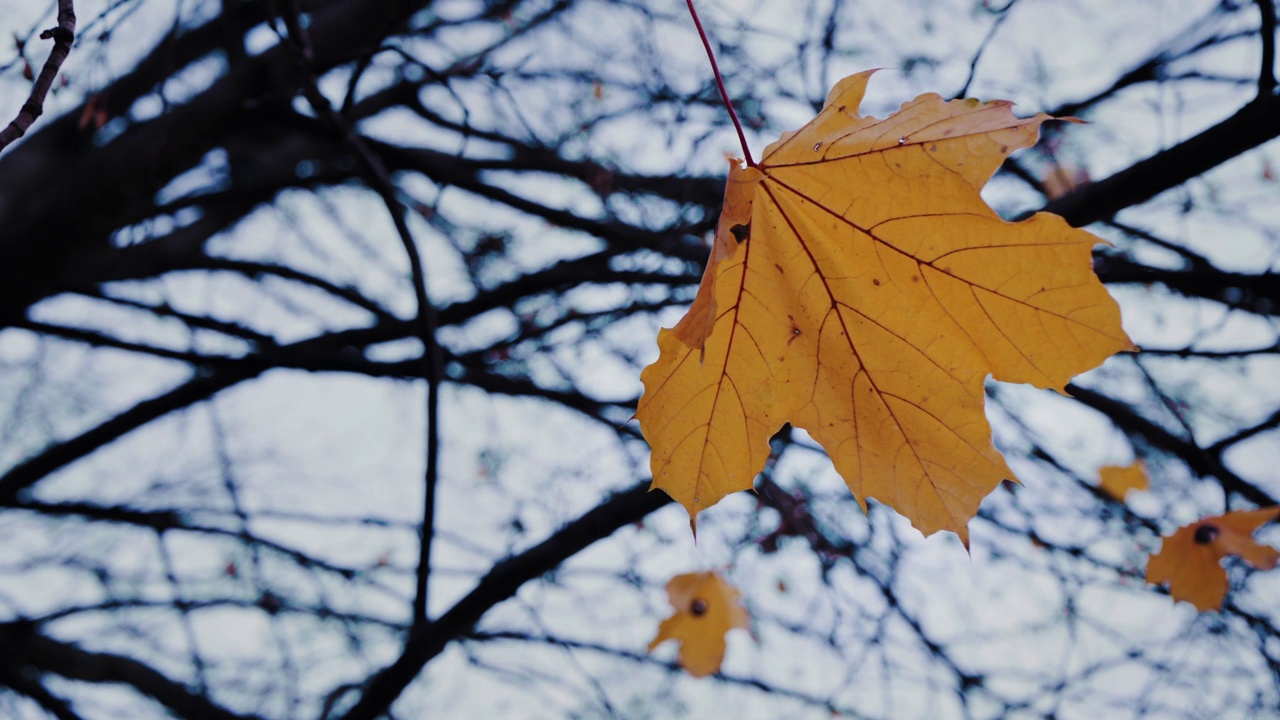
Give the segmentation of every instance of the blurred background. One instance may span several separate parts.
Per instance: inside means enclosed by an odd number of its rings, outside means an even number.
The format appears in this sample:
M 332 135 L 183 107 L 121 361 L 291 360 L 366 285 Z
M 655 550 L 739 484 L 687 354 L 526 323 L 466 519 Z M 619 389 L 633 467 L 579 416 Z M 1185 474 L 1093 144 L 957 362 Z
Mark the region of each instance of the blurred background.
M 753 152 L 811 119 L 838 78 L 878 66 L 862 111 L 882 118 L 921 92 L 1013 101 L 1020 116 L 1042 111 L 1089 122 L 1047 124 L 1040 145 L 1013 155 L 984 192 L 1007 219 L 1046 208 L 1106 239 L 1094 259 L 1142 353 L 1116 356 L 1060 393 L 988 382 L 988 418 L 1021 484 L 997 488 L 971 526 L 971 556 L 951 533 L 924 538 L 892 510 L 873 501 L 867 516 L 807 435 L 784 427 L 755 493 L 738 493 L 700 516 L 695 545 L 684 510 L 648 490 L 648 450 L 632 417 L 658 328 L 675 324 L 696 290 L 723 192 L 727 155 L 742 155 L 685 3 L 677 0 L 76 0 L 77 39 L 35 126 L 0 155 L 0 716 L 16 718 L 1128 718 L 1280 717 L 1280 577 L 1227 561 L 1233 587 L 1221 612 L 1199 613 L 1142 580 L 1161 535 L 1208 514 L 1277 504 L 1280 452 L 1280 102 L 1274 81 L 1276 13 L 1272 0 L 903 0 L 701 0 L 699 10 Z M 732 632 L 722 673 L 697 681 L 680 672 L 672 644 L 648 654 L 673 574 L 715 568 L 743 591 L 752 629 Z M 53 43 L 38 34 L 57 24 L 54 0 L 0 1 L 0 124 L 17 116 Z M 1119 499 L 1098 488 L 1099 467 L 1145 460 L 1152 487 Z

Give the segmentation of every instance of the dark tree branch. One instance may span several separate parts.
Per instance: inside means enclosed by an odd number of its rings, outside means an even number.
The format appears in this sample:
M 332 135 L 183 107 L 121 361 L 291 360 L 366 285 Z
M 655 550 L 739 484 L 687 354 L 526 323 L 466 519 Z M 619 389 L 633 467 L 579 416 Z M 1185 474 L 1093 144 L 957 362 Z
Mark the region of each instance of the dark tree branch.
M 96 331 L 67 327 L 32 321 L 21 321 L 14 326 L 47 336 L 80 342 L 97 347 L 105 347 L 193 364 L 200 363 L 213 359 L 208 356 L 122 340 Z
M 647 654 L 595 643 L 513 631 L 473 632 L 465 640 L 482 642 L 513 641 L 524 643 L 535 643 L 558 647 L 589 651 L 626 659 L 638 663 L 660 666 L 672 674 L 684 673 L 683 668 L 675 661 L 666 662 Z M 752 688 L 767 693 L 788 698 L 823 709 L 835 717 L 859 717 L 852 709 L 838 706 L 830 700 L 796 690 L 771 686 L 755 678 L 741 677 L 718 672 L 713 675 L 717 681 L 725 684 Z
M 144 401 L 76 436 L 62 441 L 18 464 L 0 477 L 0 507 L 29 499 L 26 490 L 45 477 L 164 415 L 187 407 L 272 368 L 289 368 L 310 371 L 356 372 L 373 377 L 408 377 L 416 374 L 409 371 L 409 367 L 420 360 L 403 363 L 375 363 L 364 358 L 362 350 L 370 345 L 404 338 L 410 334 L 412 325 L 406 321 L 394 321 L 371 327 L 325 334 L 286 345 L 263 344 L 254 355 L 236 359 L 204 358 L 203 362 L 193 365 L 195 377 L 170 391 Z M 473 367 L 468 379 L 492 391 L 506 394 L 537 395 L 583 411 L 593 417 L 599 417 L 601 405 L 575 394 L 544 390 L 524 381 L 506 378 Z M 120 346 L 119 342 L 96 333 L 58 328 L 59 334 L 70 339 L 107 346 Z M 455 313 L 446 313 L 451 320 Z
M 1259 30 L 1261 45 L 1261 58 L 1258 82 L 1258 100 L 1271 97 L 1275 94 L 1276 87 L 1275 64 L 1276 54 L 1275 50 L 1277 29 L 1276 9 L 1273 0 L 1255 0 L 1260 12 L 1260 26 Z
M 208 367 L 197 368 L 195 378 L 164 394 L 142 401 L 108 420 L 74 437 L 62 441 L 17 465 L 0 477 L 0 506 L 11 506 L 27 498 L 27 490 L 41 479 L 123 436 L 128 433 L 174 411 L 208 398 L 220 391 L 266 370 L 267 366 L 256 363 L 238 363 L 220 372 L 213 371 Z
M 1067 393 L 1078 401 L 1103 413 L 1128 435 L 1140 438 L 1150 445 L 1176 456 L 1199 475 L 1212 478 L 1222 484 L 1224 490 L 1236 493 L 1260 507 L 1275 506 L 1277 500 L 1255 485 L 1242 478 L 1223 464 L 1221 449 L 1200 448 L 1192 439 L 1182 438 L 1144 417 L 1127 404 L 1096 391 L 1070 383 L 1067 387 Z
M 280 519 L 272 510 L 200 511 L 200 492 L 155 512 L 74 499 L 40 503 L 35 483 L 130 432 L 272 369 L 356 373 L 369 378 L 428 378 L 428 403 L 436 402 L 442 382 L 568 407 L 617 434 L 629 451 L 638 437 L 626 399 L 603 401 L 571 383 L 536 375 L 533 367 L 552 364 L 575 324 L 592 343 L 610 318 L 651 311 L 689 296 L 707 252 L 699 241 L 713 223 L 724 179 L 663 170 L 660 176 L 618 171 L 610 161 L 579 156 L 591 124 L 624 118 L 608 108 L 551 143 L 526 124 L 527 137 L 503 125 L 506 113 L 521 114 L 519 85 L 545 78 L 591 83 L 592 75 L 514 68 L 490 53 L 546 5 L 525 0 L 495 0 L 471 18 L 456 20 L 413 11 L 429 2 L 367 3 L 359 0 L 225 0 L 218 20 L 190 29 L 177 27 L 136 69 L 104 89 L 95 99 L 122 134 L 78 131 L 74 114 L 51 121 L 0 158 L 0 321 L 57 338 L 187 363 L 195 375 L 181 385 L 64 441 L 56 441 L 0 477 L 0 502 L 21 522 L 82 526 L 107 535 L 133 532 L 133 526 L 197 536 L 359 592 L 381 587 L 383 565 L 330 562 L 250 532 L 256 519 Z M 613 533 L 669 501 L 637 485 L 558 530 L 530 550 L 491 567 L 473 591 L 433 622 L 426 615 L 438 409 L 428 405 L 425 495 L 415 569 L 400 560 L 386 570 L 405 580 L 415 570 L 416 594 L 393 593 L 403 620 L 371 620 L 288 597 L 236 595 L 216 564 L 206 577 L 225 583 L 199 599 L 140 600 L 110 583 L 103 603 L 83 605 L 68 600 L 39 619 L 107 619 L 130 608 L 180 611 L 226 606 L 375 626 L 405 642 L 398 660 L 352 684 L 350 677 L 326 697 L 351 717 L 387 715 L 404 690 L 451 641 L 473 639 L 487 612 L 594 541 Z M 418 309 L 414 318 L 396 318 L 391 307 L 357 288 L 271 260 L 211 257 L 210 241 L 293 187 L 316 191 L 362 181 L 379 194 L 408 256 Z M 445 200 L 434 220 L 441 233 L 457 232 L 461 265 L 476 294 L 436 310 L 422 281 L 424 259 L 409 231 L 408 192 L 417 183 L 463 190 L 469 206 L 509 209 L 559 231 L 590 233 L 599 247 L 545 267 L 487 261 L 500 257 L 488 248 L 466 257 L 466 235 L 486 224 L 462 221 Z M 1077 225 L 1106 219 L 1276 136 L 1273 0 L 1256 0 L 1264 14 L 1260 98 L 1221 125 L 1049 204 Z M 983 687 L 984 675 L 970 673 L 901 605 L 894 584 L 896 553 L 889 560 L 861 545 L 824 515 L 807 491 L 785 492 L 766 475 L 759 483 L 761 505 L 779 511 L 778 527 L 753 530 L 752 537 L 776 546 L 782 537 L 803 537 L 825 574 L 849 560 L 890 606 L 879 622 L 893 623 L 963 703 L 973 694 L 992 699 L 994 707 L 1032 709 Z M 113 297 L 153 297 L 150 282 L 169 273 L 199 271 L 201 278 L 274 277 L 324 293 L 371 315 L 372 326 L 323 333 L 298 342 L 280 344 L 273 319 L 218 320 L 216 308 L 185 313 L 166 304 Z M 1174 269 L 1143 266 L 1141 257 L 1104 252 L 1097 268 L 1108 283 L 1160 283 L 1175 293 L 1273 317 L 1280 309 L 1274 275 L 1232 273 L 1141 229 L 1122 227 L 1147 242 L 1180 253 L 1183 263 Z M 1280 426 L 1279 412 L 1256 424 L 1239 420 L 1223 441 L 1202 448 L 1183 430 L 1142 417 L 1141 409 L 1102 392 L 1073 388 L 1078 400 L 1103 412 L 1142 446 L 1181 457 L 1194 472 L 1222 483 L 1231 498 L 1264 504 L 1271 499 L 1232 473 L 1222 455 L 1232 445 Z M 60 293 L 95 295 L 149 317 L 151 326 L 236 337 L 248 357 L 212 357 L 147 345 L 127 325 L 90 324 L 79 328 L 26 319 L 32 305 Z M 1183 50 L 1161 50 L 1141 59 L 1106 90 L 1078 105 L 1092 107 L 1129 87 L 1192 76 L 1195 70 L 1172 75 L 1197 50 L 1225 42 L 1255 42 L 1256 27 L 1230 35 L 1190 30 Z M 500 31 L 481 51 L 444 59 L 442 72 L 410 57 L 411 44 L 480 18 Z M 218 56 L 222 74 L 149 121 L 129 111 L 203 57 Z M 40 700 L 41 677 L 52 672 L 30 658 L 33 641 L 9 642 L 19 630 L 33 635 L 45 622 L 0 627 L 0 645 L 37 684 L 0 681 L 61 718 L 56 698 Z M 414 147 L 378 139 L 377 123 L 394 112 L 431 126 Z M 267 21 L 284 18 L 281 46 L 250 56 L 244 34 Z M 600 307 L 555 297 L 570 289 L 625 284 L 624 297 Z M 670 104 L 669 89 L 622 82 L 628 112 L 640 112 L 646 99 Z M 553 201 L 524 179 L 551 176 L 589 201 L 581 205 Z M 419 338 L 423 355 L 382 362 L 372 350 L 379 343 Z M 1085 544 L 1048 547 L 1110 577 L 1125 570 L 1091 557 Z M 317 79 L 341 76 L 346 90 L 340 111 L 318 92 Z M 1131 531 L 1136 522 L 1120 504 L 1098 503 L 1101 518 Z M 207 702 L 199 692 L 169 681 L 176 715 L 218 717 L 196 705 L 180 713 L 181 691 Z M 1168 354 L 1206 359 L 1275 352 L 1276 347 Z M 158 200 L 156 191 L 212 169 L 198 187 Z M 507 308 L 495 338 L 482 323 L 460 327 L 490 309 Z M 498 115 L 471 111 L 490 90 L 510 101 Z M 823 47 L 841 53 L 833 7 Z M 436 104 L 440 91 L 454 94 L 460 115 Z M 72 555 L 68 567 L 76 573 L 100 568 Z M 869 645 L 896 642 L 882 623 Z M 1011 164 L 1009 171 L 1040 188 L 1033 173 Z M 133 672 L 135 688 L 162 675 Z M 1036 532 L 1011 524 L 1010 530 L 1039 543 Z M 299 90 L 317 117 L 295 108 Z M 605 350 L 632 361 L 624 342 Z M 414 520 L 394 523 L 397 534 L 412 533 Z M 346 628 L 357 653 L 368 641 Z M 111 660 L 118 678 L 136 669 Z M 456 155 L 437 149 L 464 141 Z M 1229 7 L 1231 13 L 1251 12 L 1250 4 Z M 622 4 L 648 15 L 643 3 Z M 323 518 L 291 518 L 324 526 Z
M 1160 193 L 1201 175 L 1213 168 L 1280 135 L 1280 96 L 1272 95 L 1250 103 L 1222 122 L 1181 143 L 1100 181 L 1085 184 L 1065 195 L 1046 204 L 1041 210 L 1060 215 L 1076 227 L 1108 219 L 1123 209 L 1140 204 Z
M 76 17 L 72 0 L 58 0 L 57 26 L 41 33 L 40 39 L 54 39 L 54 44 L 49 56 L 35 80 L 30 94 L 16 118 L 0 132 L 0 150 L 24 135 L 30 127 L 43 113 L 43 105 L 61 66 L 69 54 L 75 39 Z
M 496 564 L 474 589 L 436 620 L 425 626 L 415 626 L 409 635 L 401 656 L 393 663 L 372 676 L 356 704 L 342 716 L 342 720 L 371 720 L 384 714 L 429 661 L 436 656 L 451 642 L 471 634 L 482 616 L 494 606 L 512 597 L 521 586 L 543 574 L 597 541 L 611 535 L 620 528 L 637 521 L 672 501 L 661 492 L 649 492 L 647 481 L 614 495 L 529 550 Z
M 18 510 L 23 510 L 51 517 L 71 517 L 98 522 L 126 524 L 149 529 L 160 533 L 177 530 L 195 534 L 225 537 L 234 539 L 255 548 L 259 548 L 288 559 L 299 567 L 325 571 L 348 581 L 361 575 L 359 569 L 335 564 L 275 541 L 260 537 L 248 532 L 197 524 L 188 519 L 187 513 L 175 510 L 154 511 L 118 506 L 106 506 L 80 502 L 66 503 L 46 503 L 31 501 L 14 506 Z
M 70 261 L 109 246 L 107 235 L 118 227 L 113 221 L 141 203 L 148 203 L 170 178 L 194 166 L 207 152 L 230 120 L 242 114 L 247 102 L 259 107 L 276 105 L 296 92 L 299 80 L 294 56 L 288 47 L 280 46 L 230 65 L 225 74 L 197 96 L 148 121 L 135 124 L 105 146 L 93 148 L 89 137 L 76 128 L 74 118 L 63 118 L 41 131 L 40 136 L 0 158 L 0 225 L 6 228 L 0 247 L 0 328 L 37 300 L 60 290 L 58 281 Z M 347 60 L 353 49 L 371 48 L 421 6 L 424 0 L 370 5 L 360 0 L 320 2 L 308 28 L 316 48 L 314 68 L 319 73 Z M 44 192 L 50 186 L 59 186 L 59 193 Z M 27 239 L 39 236 L 43 241 L 35 244 Z M 65 207 L 76 207 L 76 213 L 65 213 Z
M 451 185 L 542 219 L 555 226 L 587 232 L 609 242 L 612 247 L 621 244 L 620 251 L 648 248 L 700 263 L 706 261 L 707 249 L 676 237 L 666 238 L 652 230 L 633 226 L 614 220 L 595 220 L 524 198 L 514 193 L 481 181 L 479 171 L 481 164 L 425 148 L 402 147 L 369 140 L 370 147 L 387 159 L 387 164 L 394 169 L 419 171 L 443 185 Z M 714 184 L 723 192 L 723 180 L 713 180 Z
M 1150 267 L 1136 262 L 1127 256 L 1112 252 L 1100 252 L 1095 255 L 1095 268 L 1100 278 L 1108 284 L 1160 284 L 1180 295 L 1212 301 L 1233 308 L 1265 316 L 1280 315 L 1280 279 L 1274 274 L 1246 274 L 1217 269 L 1210 266 L 1183 270 L 1172 270 Z
M 340 286 L 324 278 L 281 264 L 256 262 L 215 257 L 204 257 L 202 262 L 192 262 L 192 269 L 226 270 L 239 273 L 251 278 L 276 277 L 315 288 L 368 312 L 380 320 L 387 320 L 391 319 L 384 307 L 376 302 L 366 297 L 354 288 Z
M 215 720 L 253 720 L 260 716 L 237 714 L 214 703 L 206 697 L 194 693 L 138 660 L 120 655 L 87 651 L 74 645 L 47 637 L 27 623 L 0 624 L 0 645 L 13 663 L 16 655 L 26 665 L 40 673 L 52 673 L 70 679 L 93 683 L 122 683 L 163 705 L 179 717 Z
M 956 99 L 965 98 L 975 78 L 977 68 L 985 52 L 990 45 L 996 34 L 1004 23 L 1011 16 L 1011 11 L 1017 0 L 1011 0 L 1004 7 L 993 11 L 996 16 L 970 61 L 966 79 L 961 88 L 952 98 Z
M 1257 424 L 1241 430 L 1211 444 L 1206 449 L 1210 454 L 1219 457 L 1233 446 L 1267 431 L 1280 427 L 1280 410 L 1274 412 L 1265 420 Z
M 21 666 L 17 663 L 7 659 L 0 661 L 0 687 L 8 686 L 19 693 L 32 699 L 43 709 L 58 720 L 83 720 L 74 711 L 68 702 L 56 696 L 40 682 L 37 672 L 33 672 L 31 668 Z
M 291 10 L 283 16 L 291 39 L 295 42 L 303 73 L 302 91 L 313 110 L 340 132 L 362 163 L 367 183 L 381 198 L 392 220 L 408 260 L 415 299 L 418 336 L 423 345 L 423 376 L 427 383 L 425 438 L 424 503 L 419 539 L 419 558 L 413 614 L 415 627 L 427 623 L 428 592 L 435 519 L 435 503 L 439 472 L 439 394 L 443 373 L 443 353 L 438 342 L 439 314 L 428 294 L 425 271 L 417 246 L 405 217 L 406 210 L 396 197 L 397 192 L 384 163 L 344 117 L 337 112 L 319 89 L 313 67 L 315 54 L 310 35 L 300 22 L 297 2 L 293 0 Z

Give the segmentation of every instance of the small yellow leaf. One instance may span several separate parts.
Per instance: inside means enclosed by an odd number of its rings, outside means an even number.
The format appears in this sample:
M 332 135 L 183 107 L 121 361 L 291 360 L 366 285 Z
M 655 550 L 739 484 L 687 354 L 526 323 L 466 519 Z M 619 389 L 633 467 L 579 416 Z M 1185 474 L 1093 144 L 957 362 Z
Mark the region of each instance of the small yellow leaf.
M 1100 478 L 1099 487 L 1104 493 L 1118 501 L 1124 502 L 1128 490 L 1146 490 L 1150 485 L 1145 463 L 1140 460 L 1136 460 L 1130 466 L 1107 466 L 1100 469 L 1099 474 Z
M 678 575 L 670 580 L 666 587 L 674 613 L 660 624 L 657 635 L 648 646 L 650 652 L 666 640 L 674 639 L 680 642 L 679 661 L 686 671 L 696 677 L 703 677 L 719 670 L 725 653 L 725 634 L 732 628 L 748 628 L 749 622 L 747 613 L 737 600 L 742 594 L 715 572 L 699 572 Z
M 1280 560 L 1280 550 L 1253 541 L 1252 534 L 1262 525 L 1280 517 L 1280 506 L 1258 510 L 1231 512 L 1221 516 L 1207 517 L 1180 528 L 1163 539 L 1160 550 L 1149 558 L 1146 576 L 1147 581 L 1154 584 L 1168 583 L 1170 595 L 1177 600 L 1189 602 L 1202 612 L 1220 608 L 1228 590 L 1227 574 L 1220 561 L 1229 554 L 1239 557 L 1252 567 L 1261 570 L 1273 569 Z

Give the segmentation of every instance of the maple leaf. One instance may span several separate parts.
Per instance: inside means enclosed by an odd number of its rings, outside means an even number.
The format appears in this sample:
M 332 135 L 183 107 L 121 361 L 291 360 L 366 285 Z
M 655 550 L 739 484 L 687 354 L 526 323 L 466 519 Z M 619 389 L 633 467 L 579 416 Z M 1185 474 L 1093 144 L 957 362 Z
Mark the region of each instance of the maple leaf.
M 672 639 L 680 641 L 679 662 L 694 677 L 703 677 L 719 670 L 726 650 L 725 635 L 732 628 L 747 628 L 749 624 L 747 612 L 737 600 L 742 594 L 715 572 L 697 572 L 677 575 L 667 583 L 666 588 L 674 613 L 660 624 L 657 634 L 647 648 L 651 652 L 663 642 Z
M 1257 543 L 1251 536 L 1258 528 L 1280 516 L 1280 506 L 1249 511 L 1237 511 L 1218 516 L 1207 517 L 1180 528 L 1162 539 L 1161 548 L 1148 559 L 1146 581 L 1153 584 L 1168 583 L 1170 595 L 1177 600 L 1189 602 L 1202 612 L 1220 608 L 1228 590 L 1228 576 L 1220 561 L 1227 555 L 1235 555 L 1255 569 L 1268 570 L 1276 567 L 1280 554 L 1275 548 Z
M 824 448 L 865 511 L 867 497 L 892 505 L 925 534 L 951 529 L 967 542 L 967 524 L 984 496 L 1012 473 L 994 447 L 983 409 L 985 376 L 1062 390 L 1071 377 L 1132 346 L 1120 325 L 1119 308 L 1092 272 L 1091 249 L 1102 240 L 1044 212 L 1017 223 L 1003 221 L 978 194 L 1011 151 L 1032 145 L 1047 114 L 1018 120 L 1004 101 L 943 100 L 936 94 L 923 94 L 883 121 L 857 114 L 871 70 L 840 80 L 815 120 L 769 146 L 755 168 L 731 164 L 724 205 L 699 291 L 687 315 L 672 329 L 659 331 L 660 357 L 641 373 L 645 391 L 635 414 L 652 449 L 653 484 L 684 505 L 694 525 L 698 513 L 728 493 L 749 488 L 771 452 L 767 441 L 786 421 L 809 432 Z
M 1109 496 L 1120 502 L 1124 502 L 1128 490 L 1147 490 L 1149 483 L 1145 463 L 1140 460 L 1135 460 L 1130 466 L 1107 466 L 1099 469 L 1099 488 Z

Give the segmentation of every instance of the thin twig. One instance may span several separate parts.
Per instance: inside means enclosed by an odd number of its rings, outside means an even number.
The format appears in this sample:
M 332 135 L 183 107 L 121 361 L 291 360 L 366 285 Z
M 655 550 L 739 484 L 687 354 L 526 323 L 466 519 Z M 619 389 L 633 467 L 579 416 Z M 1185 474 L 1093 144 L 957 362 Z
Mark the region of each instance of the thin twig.
M 728 111 L 738 135 L 748 167 L 756 167 L 750 151 L 739 119 L 729 97 L 707 36 L 700 21 L 692 0 L 686 0 L 690 12 L 709 59 L 716 83 L 724 104 Z
M 57 26 L 41 32 L 40 39 L 54 39 L 54 46 L 33 85 L 30 95 L 15 119 L 0 132 L 0 150 L 23 136 L 30 127 L 43 113 L 43 105 L 61 66 L 69 54 L 75 38 L 76 18 L 72 0 L 58 0 Z
M 953 98 L 958 99 L 966 97 L 970 87 L 975 78 L 977 67 L 985 51 L 1005 21 L 1010 15 L 1010 11 L 1017 0 L 1012 0 L 996 14 L 996 18 L 979 46 L 970 63 L 968 75 L 962 87 Z
M 430 573 L 436 488 L 438 481 L 439 433 L 439 388 L 443 374 L 443 354 L 436 340 L 439 323 L 438 311 L 431 302 L 427 292 L 424 267 L 405 217 L 405 209 L 398 199 L 386 165 L 320 91 L 312 67 L 315 55 L 309 35 L 298 19 L 300 10 L 294 0 L 283 17 L 291 39 L 295 44 L 302 72 L 304 95 L 315 112 L 342 133 L 365 167 L 368 185 L 383 199 L 408 258 L 416 301 L 420 340 L 423 344 L 423 372 L 427 385 L 426 414 L 426 459 L 424 475 L 424 503 L 420 535 L 419 564 L 416 574 L 416 590 L 413 608 L 413 627 L 422 627 L 427 624 L 428 580 Z

